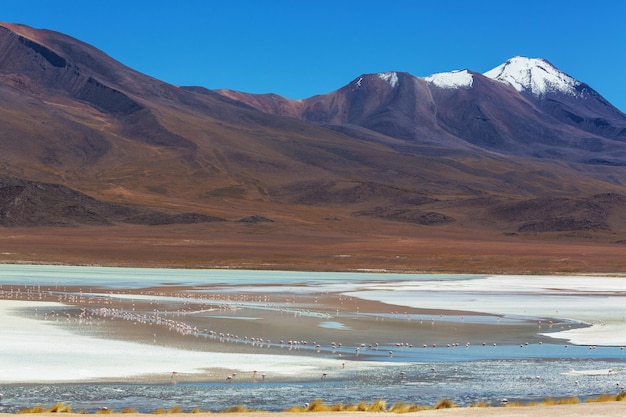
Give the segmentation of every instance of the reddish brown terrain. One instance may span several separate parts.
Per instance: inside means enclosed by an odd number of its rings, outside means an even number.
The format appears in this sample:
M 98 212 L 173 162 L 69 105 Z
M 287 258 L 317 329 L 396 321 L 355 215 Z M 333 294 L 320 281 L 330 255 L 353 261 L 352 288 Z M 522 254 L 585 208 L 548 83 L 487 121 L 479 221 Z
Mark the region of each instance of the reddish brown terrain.
M 575 95 L 531 96 L 475 72 L 472 88 L 446 89 L 401 72 L 393 84 L 379 75 L 364 75 L 335 92 L 296 102 L 275 95 L 257 96 L 237 92 L 173 86 L 134 71 L 91 46 L 61 34 L 14 24 L 0 24 L 0 262 L 38 262 L 151 266 L 263 268 L 269 269 L 446 271 L 535 273 L 626 272 L 626 116 L 583 83 Z
M 6 228 L 0 237 L 0 253 L 4 262 L 29 262 L 140 266 L 265 269 L 288 270 L 377 270 L 447 272 L 530 273 L 622 273 L 626 270 L 625 244 L 616 244 L 605 236 L 574 237 L 542 236 L 507 237 L 497 233 L 444 227 L 433 230 L 423 227 L 373 222 L 365 233 L 361 222 L 333 220 L 338 223 L 318 226 L 285 219 L 275 223 L 260 225 L 236 224 L 217 224 L 153 226 L 123 226 L 67 228 Z

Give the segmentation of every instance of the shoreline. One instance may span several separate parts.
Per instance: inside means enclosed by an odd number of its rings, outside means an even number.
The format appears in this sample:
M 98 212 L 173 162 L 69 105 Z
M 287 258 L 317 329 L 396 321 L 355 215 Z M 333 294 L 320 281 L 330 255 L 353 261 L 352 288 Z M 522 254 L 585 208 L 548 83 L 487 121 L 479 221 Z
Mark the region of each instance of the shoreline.
M 613 400 L 601 402 L 583 402 L 575 404 L 548 404 L 492 407 L 458 407 L 434 409 L 433 408 L 401 413 L 389 411 L 284 411 L 275 412 L 267 411 L 234 411 L 226 410 L 217 412 L 195 411 L 179 411 L 179 410 L 148 413 L 128 412 L 105 410 L 96 413 L 62 412 L 65 417 L 78 417 L 93 414 L 101 414 L 113 417 L 142 417 L 160 414 L 173 414 L 183 416 L 194 416 L 203 417 L 224 414 L 234 417 L 270 416 L 281 417 L 294 417 L 306 414 L 312 414 L 318 417 L 388 417 L 406 415 L 415 415 L 421 417 L 522 417 L 542 417 L 549 413 L 551 417 L 589 416 L 598 417 L 620 417 L 626 414 L 626 405 L 623 401 Z M 44 412 L 20 413 L 0 413 L 0 417 L 13 417 L 17 415 L 27 415 L 43 417 L 53 417 L 58 416 L 60 412 L 42 411 Z
M 576 271 L 570 272 L 536 270 L 512 271 L 476 270 L 450 269 L 434 269 L 430 270 L 410 269 L 343 268 L 292 268 L 288 267 L 282 268 L 272 265 L 263 266 L 259 265 L 202 265 L 152 264 L 99 263 L 46 262 L 6 260 L 0 260 L 0 265 L 33 266 L 87 267 L 102 268 L 155 269 L 171 270 L 230 271 L 290 272 L 315 273 L 336 273 L 377 274 L 420 275 L 445 275 L 449 274 L 464 275 L 487 275 L 510 276 L 549 276 L 595 277 L 618 278 L 626 278 L 626 272 L 594 272 Z

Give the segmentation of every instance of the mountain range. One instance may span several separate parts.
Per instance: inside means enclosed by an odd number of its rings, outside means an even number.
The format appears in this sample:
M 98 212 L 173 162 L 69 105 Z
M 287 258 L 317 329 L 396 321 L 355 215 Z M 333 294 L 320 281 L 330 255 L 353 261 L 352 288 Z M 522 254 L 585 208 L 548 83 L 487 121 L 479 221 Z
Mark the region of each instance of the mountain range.
M 335 92 L 297 101 L 274 95 L 254 95 L 225 90 L 218 92 L 266 113 L 287 116 L 328 126 L 357 138 L 376 140 L 404 152 L 426 145 L 441 148 L 485 152 L 496 152 L 502 155 L 549 159 L 588 164 L 623 165 L 626 155 L 624 145 L 626 141 L 626 116 L 604 99 L 589 86 L 560 71 L 546 60 L 515 57 L 483 75 L 467 70 L 436 74 L 423 78 L 397 72 L 363 75 Z M 395 143 L 390 143 L 389 138 L 397 139 Z
M 171 85 L 128 68 L 94 47 L 63 34 L 16 24 L 0 23 L 0 225 L 7 227 L 78 226 L 146 226 L 219 223 L 236 227 L 279 228 L 281 224 L 323 233 L 341 220 L 351 225 L 351 233 L 393 230 L 400 224 L 426 236 L 436 230 L 482 231 L 511 238 L 576 239 L 582 236 L 620 244 L 626 238 L 626 116 L 588 85 L 559 70 L 546 59 L 515 57 L 483 74 L 466 69 L 419 78 L 403 71 L 361 75 L 337 90 L 298 101 L 275 95 Z

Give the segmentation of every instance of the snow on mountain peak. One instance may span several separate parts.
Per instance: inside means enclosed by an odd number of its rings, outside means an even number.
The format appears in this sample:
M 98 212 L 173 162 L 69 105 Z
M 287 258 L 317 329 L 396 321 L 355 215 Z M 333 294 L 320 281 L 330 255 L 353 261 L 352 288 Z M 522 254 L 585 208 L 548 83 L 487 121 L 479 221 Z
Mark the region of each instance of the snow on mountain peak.
M 512 86 L 518 91 L 528 91 L 537 96 L 542 96 L 551 92 L 558 92 L 573 95 L 578 95 L 576 88 L 580 83 L 575 79 L 559 70 L 546 60 L 539 58 L 530 58 L 517 56 L 509 60 L 495 68 L 482 74 L 486 77 Z
M 385 72 L 383 73 L 379 73 L 378 76 L 381 79 L 389 83 L 392 87 L 396 87 L 398 83 L 399 82 L 398 77 L 396 72 Z
M 464 87 L 471 87 L 473 84 L 473 76 L 468 70 L 456 70 L 455 71 L 433 74 L 424 78 L 425 81 L 434 85 L 440 88 L 450 89 Z

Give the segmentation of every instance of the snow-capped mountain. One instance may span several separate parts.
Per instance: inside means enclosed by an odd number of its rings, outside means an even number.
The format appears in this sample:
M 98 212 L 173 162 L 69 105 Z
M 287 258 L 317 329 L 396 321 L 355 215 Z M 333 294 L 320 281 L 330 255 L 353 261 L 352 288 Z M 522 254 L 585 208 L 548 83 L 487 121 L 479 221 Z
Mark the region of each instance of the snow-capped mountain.
M 447 89 L 456 88 L 471 87 L 473 83 L 473 75 L 467 70 L 456 70 L 454 71 L 434 74 L 424 78 L 426 82 L 440 88 L 449 88 Z
M 387 72 L 383 73 L 379 73 L 378 76 L 379 78 L 388 82 L 392 87 L 396 87 L 398 84 L 398 76 L 396 72 Z
M 357 137 L 387 141 L 379 135 L 403 141 L 398 147 L 405 149 L 429 143 L 454 149 L 476 147 L 502 153 L 591 163 L 620 164 L 626 157 L 626 116 L 611 105 L 590 87 L 556 68 L 545 59 L 515 57 L 483 74 L 466 69 L 434 74 L 426 77 L 416 77 L 408 73 L 394 72 L 361 75 L 339 90 L 299 101 L 234 92 L 220 92 L 263 111 L 301 119 L 325 125 Z
M 581 94 L 580 88 L 582 83 L 565 73 L 559 70 L 546 60 L 539 58 L 530 58 L 517 56 L 510 59 L 504 63 L 482 74 L 488 78 L 510 85 L 520 92 L 529 92 L 537 96 L 544 96 L 550 93 L 559 93 L 577 96 Z
M 588 85 L 559 70 L 545 59 L 537 58 L 530 58 L 517 56 L 491 70 L 484 73 L 486 77 L 511 86 L 517 90 L 545 113 L 562 123 L 575 127 L 580 130 L 607 138 L 617 139 L 622 141 L 626 140 L 625 115 L 613 106 L 605 99 Z

